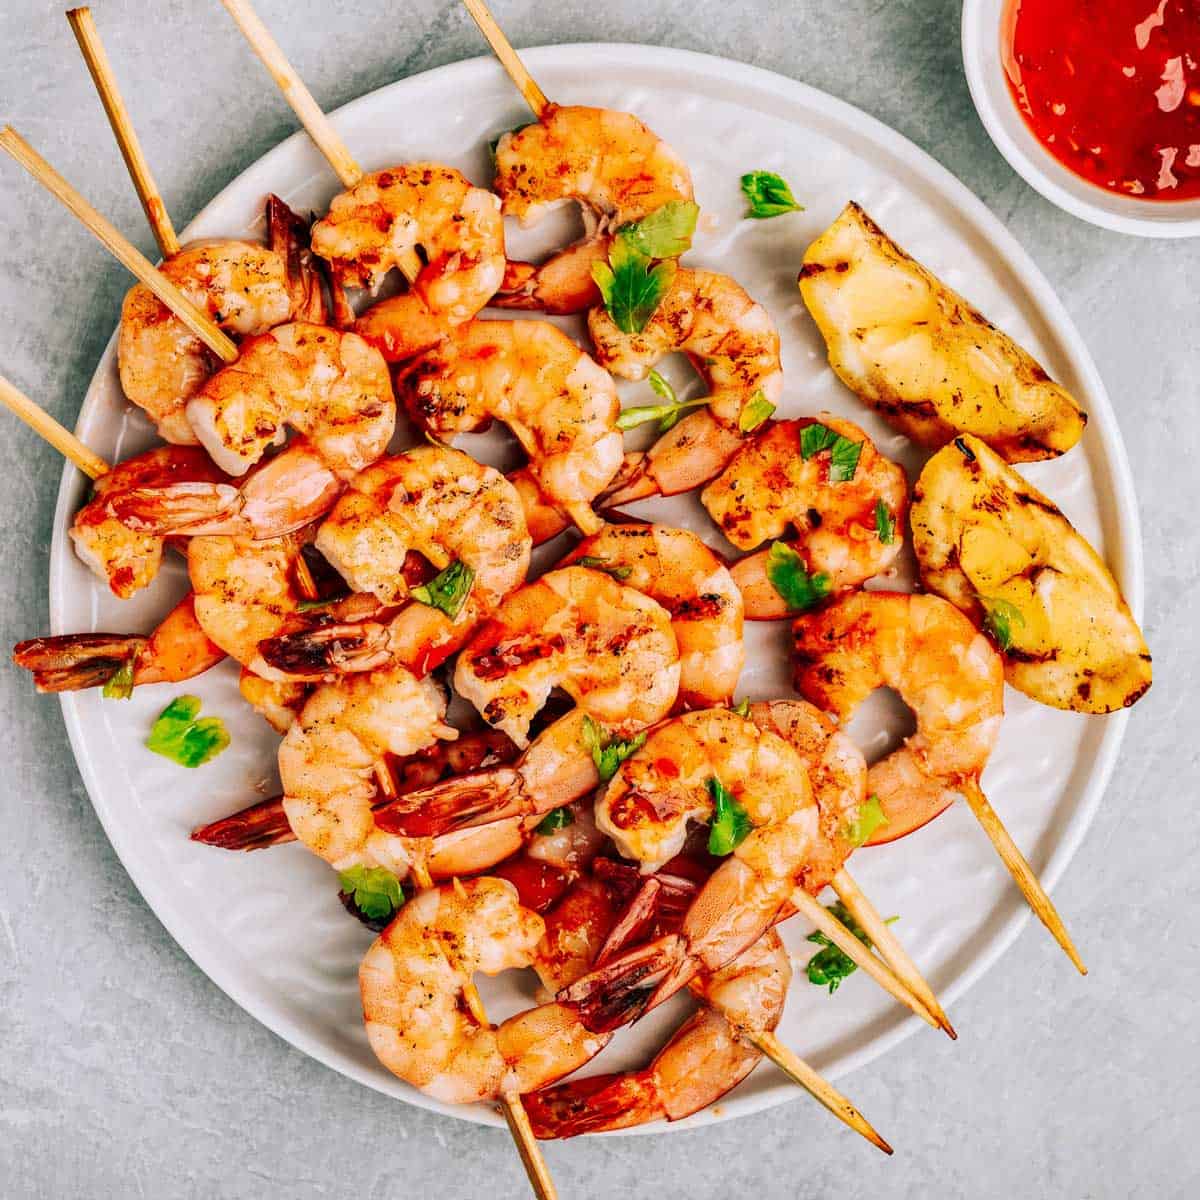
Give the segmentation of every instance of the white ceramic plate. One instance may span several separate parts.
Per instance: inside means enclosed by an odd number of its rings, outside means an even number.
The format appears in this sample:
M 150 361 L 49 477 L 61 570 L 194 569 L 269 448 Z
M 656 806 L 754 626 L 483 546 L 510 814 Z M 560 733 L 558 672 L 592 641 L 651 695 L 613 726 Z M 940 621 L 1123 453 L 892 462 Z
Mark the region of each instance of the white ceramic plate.
M 1113 414 L 1088 353 L 1046 281 L 996 219 L 954 178 L 906 140 L 848 105 L 787 79 L 725 60 L 661 48 L 582 44 L 528 51 L 530 68 L 552 97 L 636 112 L 688 159 L 705 216 L 690 261 L 732 273 L 769 308 L 781 329 L 788 384 L 782 417 L 834 410 L 861 422 L 883 450 L 917 469 L 923 457 L 855 400 L 835 379 L 794 283 L 803 250 L 853 196 L 908 249 L 1033 350 L 1087 407 L 1092 420 L 1082 444 L 1061 460 L 1028 470 L 1110 561 L 1137 613 L 1143 587 L 1134 492 Z M 273 791 L 276 738 L 237 698 L 235 670 L 228 663 L 185 686 L 145 687 L 129 703 L 103 702 L 96 690 L 63 697 L 66 722 L 84 780 L 109 837 L 148 903 L 200 967 L 244 1008 L 297 1047 L 343 1073 L 406 1101 L 485 1123 L 499 1122 L 487 1106 L 447 1109 L 391 1077 L 370 1054 L 361 1023 L 355 971 L 370 935 L 343 913 L 329 868 L 296 845 L 241 856 L 193 844 L 188 831 Z M 984 836 L 961 805 L 902 842 L 856 855 L 852 869 L 885 914 L 899 914 L 898 931 L 944 999 L 951 1003 L 998 957 L 1026 920 L 1026 910 Z M 1010 691 L 1008 720 L 984 781 L 997 807 L 1047 885 L 1058 879 L 1099 801 L 1125 728 L 1125 717 L 1089 718 L 1044 709 Z M 529 115 L 494 61 L 482 57 L 399 82 L 345 107 L 334 118 L 351 148 L 368 169 L 422 157 L 453 163 L 482 184 L 489 179 L 487 140 Z M 859 974 L 832 997 L 797 975 L 780 1035 L 818 1068 L 834 1078 L 868 1062 L 921 1026 Z M 64 533 L 86 490 L 80 475 L 68 470 L 61 487 L 51 570 L 51 608 L 54 631 L 146 630 L 187 586 L 182 564 L 174 560 L 147 594 L 119 603 L 76 560 Z M 268 154 L 213 201 L 187 231 L 189 237 L 257 234 L 264 193 L 275 189 L 296 208 L 321 210 L 337 189 L 333 175 L 304 136 L 296 135 Z M 151 721 L 172 696 L 194 691 L 233 731 L 233 747 L 209 765 L 189 773 L 141 746 Z M 92 382 L 78 426 L 84 441 L 114 461 L 151 443 L 147 422 L 121 399 L 111 344 Z M 785 623 L 752 626 L 743 694 L 770 699 L 790 694 Z M 743 221 L 739 175 L 756 167 L 777 170 L 790 180 L 808 211 L 765 222 Z M 739 1115 L 790 1099 L 796 1092 L 768 1064 L 694 1124 Z M 599 1062 L 606 1069 L 643 1062 L 667 1034 L 681 1010 L 668 1006 L 617 1039 Z M 851 728 L 871 756 L 893 742 L 904 721 L 882 695 Z M 516 974 L 484 988 L 491 1013 L 503 1016 L 529 1001 L 531 983 Z M 721 543 L 693 497 L 644 507 Z M 794 921 L 784 931 L 801 965 L 813 950 Z M 643 385 L 624 387 L 626 402 L 646 402 L 651 394 Z M 670 363 L 675 380 L 687 382 L 687 368 Z M 482 444 L 489 454 L 502 453 L 498 437 Z

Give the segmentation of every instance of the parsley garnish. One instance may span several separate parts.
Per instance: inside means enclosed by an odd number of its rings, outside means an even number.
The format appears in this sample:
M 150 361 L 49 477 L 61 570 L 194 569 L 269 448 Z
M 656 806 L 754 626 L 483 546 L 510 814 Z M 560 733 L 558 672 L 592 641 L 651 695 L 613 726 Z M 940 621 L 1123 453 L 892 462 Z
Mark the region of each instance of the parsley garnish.
M 823 572 L 809 574 L 804 561 L 796 551 L 784 543 L 779 541 L 773 543 L 768 551 L 767 568 L 768 580 L 791 612 L 803 612 L 812 608 L 830 595 L 831 583 L 829 576 Z
M 643 253 L 622 233 L 612 240 L 608 263 L 597 261 L 592 264 L 592 276 L 598 287 L 610 316 L 621 331 L 628 334 L 641 332 L 655 312 L 674 279 L 676 264 L 672 258 L 651 267 L 652 259 Z
M 553 810 L 547 814 L 537 826 L 535 832 L 541 835 L 547 835 L 569 826 L 575 821 L 574 812 L 568 807 L 564 806 Z
M 814 931 L 808 935 L 807 940 L 824 948 L 816 953 L 808 962 L 806 971 L 809 982 L 819 986 L 828 986 L 829 993 L 833 994 L 844 980 L 857 970 L 856 964 L 822 932 Z M 866 934 L 840 902 L 836 902 L 828 906 L 830 912 L 835 916 L 868 948 L 872 948 L 872 943 Z M 899 918 L 893 916 L 886 922 L 890 924 Z
M 801 455 L 805 461 L 826 450 L 830 450 L 830 463 L 827 477 L 830 483 L 846 482 L 854 478 L 862 449 L 862 443 L 850 440 L 818 422 L 807 426 L 801 431 Z
M 750 713 L 751 702 L 747 697 L 733 707 L 731 711 L 737 715 L 745 719 L 749 719 Z
M 1010 602 L 1001 598 L 980 595 L 976 597 L 985 609 L 984 627 L 993 637 L 1001 651 L 1006 652 L 1011 648 L 1013 637 L 1013 625 L 1025 626 L 1025 620 L 1020 610 Z
M 743 406 L 738 421 L 739 430 L 743 433 L 749 433 L 754 431 L 766 421 L 775 411 L 775 407 L 765 396 L 761 390 L 757 390 Z
M 584 555 L 575 560 L 572 565 L 591 568 L 604 572 L 620 582 L 626 579 L 632 574 L 632 567 L 612 564 L 600 557 Z
M 690 248 L 699 213 L 698 205 L 690 201 L 669 201 L 642 219 L 619 227 L 618 235 L 644 256 L 655 259 L 677 258 Z
M 765 171 L 753 171 L 742 176 L 740 183 L 749 205 L 747 216 L 754 219 L 766 219 L 794 211 L 803 211 L 803 206 L 796 201 L 787 182 L 776 173 Z
M 297 612 L 307 612 L 329 607 L 345 597 L 338 596 L 325 598 L 302 599 L 298 602 L 296 608 Z
M 882 544 L 889 545 L 893 544 L 895 539 L 895 517 L 891 511 L 882 499 L 877 499 L 875 507 L 875 519 L 877 536 Z
M 707 780 L 706 786 L 714 805 L 707 850 L 714 856 L 728 856 L 753 830 L 753 825 L 746 811 L 714 775 Z
M 196 696 L 184 695 L 175 699 L 166 707 L 155 721 L 145 745 L 153 752 L 168 758 L 185 767 L 195 768 L 212 759 L 230 744 L 230 735 L 220 717 L 198 718 L 202 701 Z
M 398 879 L 383 867 L 368 868 L 357 864 L 339 873 L 339 885 L 342 892 L 351 898 L 358 909 L 368 919 L 377 921 L 389 919 L 405 901 Z
M 646 732 L 641 732 L 630 739 L 606 738 L 601 726 L 587 714 L 583 719 L 582 739 L 585 747 L 590 753 L 602 781 L 606 782 L 612 779 L 622 762 L 633 754 L 645 744 L 647 737 Z
M 102 687 L 102 696 L 106 699 L 128 699 L 132 696 L 134 685 L 133 679 L 134 665 L 134 659 L 130 658 L 114 671 Z
M 620 430 L 629 430 L 649 421 L 659 420 L 659 432 L 665 432 L 676 424 L 687 409 L 708 404 L 709 396 L 703 396 L 680 402 L 673 399 L 669 402 L 657 405 L 639 406 L 623 410 L 618 416 L 616 423 Z
M 460 560 L 455 560 L 426 584 L 413 587 L 410 593 L 413 598 L 422 603 L 439 609 L 452 620 L 458 616 L 472 588 L 476 573 Z
M 848 823 L 843 831 L 843 837 L 855 848 L 862 846 L 880 828 L 889 823 L 877 795 L 870 795 L 859 808 L 856 818 Z

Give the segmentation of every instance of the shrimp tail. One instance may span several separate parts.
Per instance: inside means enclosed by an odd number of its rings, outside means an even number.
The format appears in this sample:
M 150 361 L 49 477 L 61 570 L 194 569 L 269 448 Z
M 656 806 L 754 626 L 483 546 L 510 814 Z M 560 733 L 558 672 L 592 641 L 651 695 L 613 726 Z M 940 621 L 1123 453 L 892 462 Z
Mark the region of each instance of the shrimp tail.
M 20 642 L 13 648 L 13 663 L 32 672 L 37 690 L 44 693 L 81 690 L 106 684 L 118 670 L 136 661 L 147 645 L 148 639 L 141 636 L 96 633 L 35 638 Z
M 193 830 L 190 836 L 193 841 L 233 851 L 249 851 L 262 849 L 296 840 L 283 807 L 282 797 L 277 796 L 262 801 L 230 816 Z
M 161 487 L 135 488 L 118 492 L 107 504 L 108 511 L 127 528 L 134 531 L 162 535 L 173 533 L 201 534 L 205 524 L 234 510 L 240 499 L 238 488 L 228 484 L 205 482 L 184 482 Z
M 433 837 L 456 830 L 487 824 L 525 813 L 530 805 L 524 791 L 523 778 L 517 770 L 508 766 L 461 776 L 409 794 L 403 804 L 376 814 L 376 825 L 384 831 L 410 837 Z
M 597 505 L 615 507 L 659 495 L 661 490 L 650 472 L 651 462 L 645 452 L 627 452 L 624 457 L 621 466 L 611 482 L 598 498 Z
M 558 1002 L 575 1006 L 585 1027 L 592 1033 L 609 1033 L 636 1020 L 685 984 L 696 968 L 690 964 L 683 939 L 678 934 L 669 934 L 624 953 L 611 962 L 597 968 L 557 994 Z
M 525 1095 L 522 1099 L 536 1137 L 543 1140 L 575 1137 L 582 1134 L 624 1128 L 644 1123 L 665 1116 L 653 1085 L 653 1072 L 647 1071 L 634 1074 L 606 1074 L 566 1082 Z
M 321 276 L 310 246 L 311 221 L 306 221 L 296 213 L 277 195 L 269 194 L 266 209 L 270 246 L 283 257 L 286 266 L 287 288 L 292 304 L 293 320 L 325 324 L 329 323 L 329 314 L 324 298 Z
M 260 655 L 272 667 L 296 677 L 319 677 L 334 672 L 341 674 L 370 671 L 388 664 L 393 658 L 387 625 L 374 621 L 332 624 L 263 640 L 258 647 Z

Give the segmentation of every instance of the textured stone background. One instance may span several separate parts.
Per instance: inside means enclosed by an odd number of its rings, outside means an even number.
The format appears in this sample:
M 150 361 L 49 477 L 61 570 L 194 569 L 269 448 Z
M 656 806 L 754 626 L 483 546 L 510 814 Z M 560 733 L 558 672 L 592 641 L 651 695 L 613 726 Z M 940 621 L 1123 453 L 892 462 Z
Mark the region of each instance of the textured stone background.
M 1156 657 L 1156 687 L 1137 709 L 1106 803 L 1056 896 L 1093 971 L 1086 984 L 1075 978 L 1042 930 L 1033 927 L 954 1011 L 961 1042 L 917 1036 L 846 1085 L 900 1151 L 886 1163 L 804 1100 L 706 1132 L 550 1147 L 547 1154 L 564 1197 L 650 1194 L 674 1197 L 1175 1197 L 1200 1193 L 1200 1056 L 1195 709 L 1200 609 L 1200 422 L 1195 413 L 1200 342 L 1196 246 L 1108 235 L 1060 214 L 1024 185 L 992 147 L 971 106 L 958 58 L 959 5 L 950 0 L 811 0 L 804 4 L 506 2 L 499 14 L 517 45 L 595 39 L 659 43 L 725 54 L 798 78 L 861 106 L 916 141 L 968 183 L 1012 229 L 1056 286 L 1097 360 L 1122 422 L 1142 506 L 1148 578 L 1147 634 Z M 190 963 L 146 908 L 102 835 L 68 750 L 58 708 L 9 668 L 0 672 L 0 726 L 4 731 L 0 894 L 0 1190 L 7 1196 L 523 1196 L 523 1177 L 505 1135 L 398 1105 L 309 1061 L 241 1012 Z M 179 224 L 296 125 L 214 0 L 97 0 L 96 12 L 150 158 Z M 3 371 L 69 424 L 114 321 L 128 277 L 10 164 L 0 164 L 0 319 Z M 10 0 L 0 10 L 0 116 L 16 125 L 150 253 L 150 240 L 58 4 Z M 476 30 L 455 0 L 349 4 L 339 0 L 260 0 L 259 8 L 327 108 L 399 77 L 482 52 Z M 47 556 L 59 458 L 13 421 L 1 420 L 0 490 L 7 513 L 0 575 L 0 644 L 46 627 Z

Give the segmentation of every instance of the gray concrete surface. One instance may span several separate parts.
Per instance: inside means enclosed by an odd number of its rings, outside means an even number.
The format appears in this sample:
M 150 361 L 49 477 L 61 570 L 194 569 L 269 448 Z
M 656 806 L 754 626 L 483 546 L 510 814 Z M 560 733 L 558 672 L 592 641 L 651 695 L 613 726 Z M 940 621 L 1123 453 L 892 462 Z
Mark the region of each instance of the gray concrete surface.
M 639 1194 L 672 1197 L 1181 1197 L 1200 1193 L 1200 975 L 1198 955 L 1196 662 L 1200 647 L 1200 420 L 1196 412 L 1200 340 L 1196 245 L 1130 240 L 1079 223 L 1051 208 L 1009 170 L 977 122 L 960 68 L 954 0 L 811 0 L 804 4 L 505 2 L 500 15 L 517 44 L 597 39 L 659 43 L 722 53 L 796 77 L 859 105 L 912 138 L 957 174 L 1004 219 L 1054 283 L 1092 350 L 1118 410 L 1142 503 L 1156 686 L 1137 710 L 1105 805 L 1056 896 L 1093 970 L 1086 985 L 1074 978 L 1043 931 L 1033 927 L 956 1009 L 960 1043 L 918 1036 L 846 1085 L 900 1150 L 886 1162 L 801 1101 L 706 1132 L 550 1147 L 548 1157 L 565 1198 Z M 69 753 L 58 708 L 9 668 L 0 670 L 0 795 L 0 1194 L 11 1197 L 521 1197 L 524 1183 L 506 1136 L 390 1102 L 306 1059 L 244 1014 L 189 962 L 142 902 L 102 834 Z M 95 7 L 171 209 L 185 218 L 295 126 L 215 0 L 98 0 Z M 3 369 L 69 424 L 116 315 L 127 276 L 10 165 L 0 168 L 0 359 Z M 10 0 L 0 10 L 0 116 L 17 124 L 126 231 L 144 227 L 58 4 Z M 480 38 L 456 1 L 261 0 L 259 9 L 328 107 L 396 78 L 481 52 Z M 0 457 L 4 534 L 0 567 L 0 644 L 46 627 L 47 559 L 59 458 L 5 418 Z

